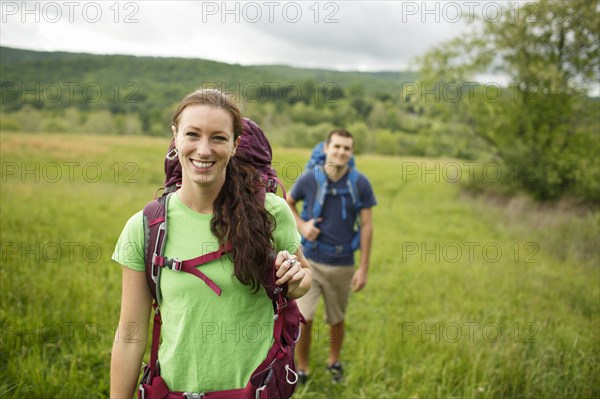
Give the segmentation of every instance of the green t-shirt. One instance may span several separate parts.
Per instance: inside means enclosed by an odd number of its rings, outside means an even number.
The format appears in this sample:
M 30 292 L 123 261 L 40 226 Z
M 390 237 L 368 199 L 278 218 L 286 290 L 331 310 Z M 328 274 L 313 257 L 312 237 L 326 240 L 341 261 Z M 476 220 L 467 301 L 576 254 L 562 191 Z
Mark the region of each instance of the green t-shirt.
M 160 280 L 162 329 L 159 356 L 162 377 L 172 391 L 205 392 L 245 387 L 254 369 L 264 360 L 273 342 L 273 305 L 263 288 L 254 295 L 249 287 L 239 282 L 233 275 L 233 264 L 226 256 L 198 267 L 223 290 L 219 297 L 199 278 L 188 273 L 163 269 Z M 185 260 L 216 250 L 219 244 L 210 231 L 210 222 L 212 215 L 200 214 L 187 207 L 175 193 L 169 200 L 167 213 L 168 233 L 164 256 Z M 141 210 L 129 219 L 119 239 L 112 259 L 125 266 L 141 272 L 145 269 L 144 263 L 143 216 Z M 273 234 L 276 251 L 287 250 L 294 254 L 300 246 L 300 239 L 293 215 L 286 202 L 273 194 L 267 193 L 265 207 L 276 219 L 276 228 Z

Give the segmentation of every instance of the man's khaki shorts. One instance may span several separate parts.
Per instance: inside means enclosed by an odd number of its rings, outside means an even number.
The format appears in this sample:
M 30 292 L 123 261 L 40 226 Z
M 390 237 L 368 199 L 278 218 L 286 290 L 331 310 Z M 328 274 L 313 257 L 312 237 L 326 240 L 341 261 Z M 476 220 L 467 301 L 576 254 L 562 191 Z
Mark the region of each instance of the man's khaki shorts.
M 310 290 L 303 296 L 297 300 L 298 307 L 307 321 L 313 320 L 321 294 L 324 298 L 326 320 L 328 324 L 334 325 L 343 322 L 350 292 L 352 279 L 354 272 L 354 266 L 331 266 L 309 260 L 312 272 L 312 284 Z

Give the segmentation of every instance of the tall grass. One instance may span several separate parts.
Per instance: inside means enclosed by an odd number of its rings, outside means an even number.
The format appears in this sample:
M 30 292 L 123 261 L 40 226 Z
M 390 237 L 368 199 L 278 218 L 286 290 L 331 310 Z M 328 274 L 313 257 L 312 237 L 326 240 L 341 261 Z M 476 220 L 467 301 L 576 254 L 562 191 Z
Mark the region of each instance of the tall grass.
M 347 371 L 344 384 L 332 386 L 324 369 L 328 347 L 327 331 L 320 306 L 315 323 L 309 384 L 298 389 L 298 398 L 517 398 L 598 397 L 600 368 L 600 272 L 598 254 L 598 213 L 583 215 L 552 209 L 538 209 L 526 202 L 498 205 L 463 195 L 458 184 L 425 172 L 441 165 L 445 161 L 365 156 L 357 158 L 360 169 L 368 175 L 376 191 L 378 204 L 374 211 L 375 236 L 368 287 L 352 296 L 347 315 L 347 333 L 342 356 Z M 120 291 L 120 267 L 109 260 L 113 246 L 127 218 L 150 200 L 162 182 L 162 161 L 167 139 L 1 133 L 2 153 L 0 307 L 0 398 L 99 398 L 108 396 L 110 352 L 119 311 Z M 274 162 L 288 189 L 305 163 L 309 151 L 277 148 Z M 53 170 L 62 170 L 59 180 Z

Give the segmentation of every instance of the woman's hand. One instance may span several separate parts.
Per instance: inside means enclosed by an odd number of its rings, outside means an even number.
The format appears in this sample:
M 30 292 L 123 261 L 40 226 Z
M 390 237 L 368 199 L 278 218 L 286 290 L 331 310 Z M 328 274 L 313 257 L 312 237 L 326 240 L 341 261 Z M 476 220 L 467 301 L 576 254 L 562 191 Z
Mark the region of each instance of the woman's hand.
M 291 298 L 298 298 L 304 295 L 310 287 L 312 280 L 312 273 L 308 264 L 302 253 L 300 248 L 295 254 L 291 254 L 286 250 L 278 252 L 275 262 L 277 280 L 275 284 L 279 285 L 288 284 L 288 292 L 287 296 Z

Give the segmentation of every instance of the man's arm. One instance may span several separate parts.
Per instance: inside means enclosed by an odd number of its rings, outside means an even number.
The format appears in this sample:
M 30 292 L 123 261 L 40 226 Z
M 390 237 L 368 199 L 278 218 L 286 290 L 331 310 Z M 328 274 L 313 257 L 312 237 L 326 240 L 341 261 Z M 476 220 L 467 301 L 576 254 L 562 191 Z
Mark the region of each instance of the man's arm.
M 320 233 L 320 229 L 314 225 L 315 221 L 313 218 L 308 221 L 304 221 L 300 216 L 296 208 L 296 201 L 289 192 L 286 199 L 286 200 L 294 216 L 298 230 L 302 236 L 306 239 L 310 241 L 316 240 Z
M 361 246 L 361 254 L 358 268 L 355 272 L 352 281 L 352 289 L 356 292 L 362 290 L 366 285 L 370 259 L 370 254 L 373 234 L 372 213 L 371 208 L 367 208 L 360 211 L 360 224 L 361 228 L 360 232 Z
M 290 192 L 289 191 L 286 197 L 286 201 L 288 204 L 293 214 L 296 221 L 297 226 L 299 226 L 303 221 L 300 216 L 296 208 L 296 204 L 297 202 L 292 196 Z

